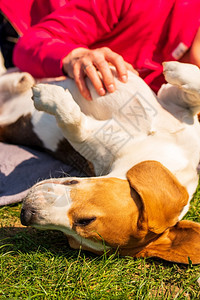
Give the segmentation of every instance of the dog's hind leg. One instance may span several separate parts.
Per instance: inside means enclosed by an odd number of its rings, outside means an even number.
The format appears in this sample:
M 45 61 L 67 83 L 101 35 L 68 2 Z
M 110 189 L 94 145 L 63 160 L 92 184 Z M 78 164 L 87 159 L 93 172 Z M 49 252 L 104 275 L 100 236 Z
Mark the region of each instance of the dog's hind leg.
M 0 77 L 0 126 L 11 124 L 17 121 L 21 117 L 26 115 L 32 112 L 33 106 L 31 99 L 31 88 L 34 84 L 35 81 L 31 75 L 27 73 L 14 72 L 12 73 L 6 73 Z
M 169 94 L 169 98 L 173 88 L 173 93 L 176 97 L 173 97 L 172 101 L 177 101 L 178 105 L 189 109 L 192 113 L 194 115 L 200 111 L 200 69 L 196 66 L 191 64 L 187 64 L 174 61 L 170 61 L 172 62 L 167 62 L 163 63 L 163 71 L 166 81 L 172 85 L 172 88 L 168 85 L 159 91 L 158 97 L 161 98 L 164 89 L 170 89 Z
M 25 145 L 29 144 L 30 140 L 33 141 L 33 139 L 30 139 L 31 119 L 32 112 L 35 110 L 33 104 L 31 100 L 31 87 L 34 83 L 34 79 L 30 74 L 26 73 L 15 72 L 11 73 L 8 72 L 1 76 L 0 77 L 0 141 L 10 143 L 21 144 Z
M 1 101 L 9 99 L 19 95 L 29 90 L 34 85 L 35 81 L 32 76 L 28 73 L 24 72 L 8 72 L 0 76 L 0 97 Z

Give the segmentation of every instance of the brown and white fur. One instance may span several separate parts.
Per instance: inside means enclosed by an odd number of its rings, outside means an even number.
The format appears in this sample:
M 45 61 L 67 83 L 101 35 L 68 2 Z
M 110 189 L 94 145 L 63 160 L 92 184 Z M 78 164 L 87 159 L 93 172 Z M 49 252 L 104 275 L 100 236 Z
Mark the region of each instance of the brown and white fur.
M 28 74 L 7 74 L 0 78 L 0 94 L 9 99 L 2 107 L 0 122 L 0 135 L 4 141 L 7 136 L 18 139 L 19 132 L 14 131 L 14 127 L 19 129 L 19 119 L 24 120 L 24 127 L 30 131 L 32 143 L 45 148 L 53 153 L 57 151 L 64 136 L 73 148 L 92 164 L 96 177 L 52 179 L 40 182 L 33 187 L 24 201 L 21 218 L 23 224 L 45 229 L 57 229 L 63 231 L 68 237 L 70 245 L 74 248 L 81 248 L 101 254 L 105 249 L 116 251 L 123 255 L 140 256 L 155 256 L 171 261 L 187 263 L 189 256 L 193 263 L 200 263 L 200 224 L 181 220 L 188 210 L 190 201 L 196 189 L 198 182 L 197 167 L 199 163 L 200 145 L 200 129 L 196 114 L 200 109 L 200 71 L 196 66 L 174 62 L 169 62 L 164 64 L 164 74 L 169 84 L 163 86 L 156 97 L 149 87 L 135 74 L 129 73 L 129 81 L 125 84 L 116 79 L 117 91 L 100 98 L 88 80 L 93 102 L 87 102 L 80 94 L 73 81 L 69 79 L 51 84 L 39 84 L 33 87 L 33 96 L 35 108 L 31 102 L 30 86 L 34 83 Z M 63 155 L 68 158 L 68 149 Z M 74 150 L 70 146 L 69 155 Z

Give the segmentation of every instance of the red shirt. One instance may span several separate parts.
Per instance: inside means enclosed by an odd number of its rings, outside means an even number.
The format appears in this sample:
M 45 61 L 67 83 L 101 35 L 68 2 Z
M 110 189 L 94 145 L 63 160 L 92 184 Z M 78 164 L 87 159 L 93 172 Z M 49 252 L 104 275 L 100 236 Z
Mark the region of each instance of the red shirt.
M 39 1 L 28 0 L 32 2 L 31 11 L 31 16 L 38 16 L 38 21 L 31 17 L 27 23 L 27 27 L 40 21 L 41 22 L 26 31 L 19 27 L 24 35 L 19 41 L 14 50 L 14 63 L 21 69 L 29 72 L 36 77 L 53 77 L 62 75 L 62 59 L 73 49 L 79 47 L 85 47 L 94 48 L 106 46 L 123 56 L 124 59 L 133 65 L 149 85 L 156 91 L 164 80 L 162 76 L 162 67 L 161 62 L 169 60 L 178 60 L 187 50 L 191 45 L 199 26 L 200 20 L 200 0 L 136 0 L 78 0 L 64 1 L 49 0 L 46 4 L 46 1 Z M 38 15 L 36 14 L 40 3 L 42 6 Z M 11 23 L 14 23 L 14 19 L 10 16 Z M 47 16 L 41 20 L 41 16 Z M 10 0 L 5 2 L 15 2 Z M 22 0 L 25 4 L 27 0 Z M 15 25 L 17 26 L 16 18 Z

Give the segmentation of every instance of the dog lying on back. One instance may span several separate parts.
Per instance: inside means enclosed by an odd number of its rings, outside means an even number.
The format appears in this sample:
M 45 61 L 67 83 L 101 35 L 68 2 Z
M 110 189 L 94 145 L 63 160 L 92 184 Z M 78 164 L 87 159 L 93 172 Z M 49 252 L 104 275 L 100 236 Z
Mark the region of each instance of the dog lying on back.
M 55 229 L 63 231 L 67 236 L 71 247 L 85 249 L 100 254 L 105 250 L 114 251 L 118 250 L 120 254 L 138 257 L 152 256 L 175 262 L 188 263 L 188 257 L 194 263 L 200 263 L 200 224 L 188 221 L 180 221 L 188 210 L 190 201 L 196 189 L 198 182 L 197 167 L 199 163 L 200 145 L 200 130 L 196 114 L 200 109 L 200 71 L 196 66 L 174 62 L 164 63 L 164 74 L 168 83 L 161 88 L 157 97 L 141 78 L 129 72 L 129 81 L 125 84 L 116 80 L 117 89 L 114 93 L 99 97 L 88 80 L 88 84 L 94 101 L 88 103 L 80 94 L 73 81 L 69 79 L 51 84 L 38 84 L 33 87 L 34 106 L 31 102 L 33 79 L 29 74 L 21 73 L 6 74 L 0 78 L 0 91 L 6 101 L 1 110 L 0 127 L 0 136 L 3 141 L 7 140 L 21 143 L 20 130 L 23 126 L 23 143 L 43 147 L 55 154 L 64 142 L 63 137 L 69 148 L 65 148 L 63 161 L 79 152 L 78 159 L 86 158 L 88 172 L 94 172 L 97 177 L 51 179 L 37 183 L 30 191 L 24 201 L 21 216 L 22 224 L 43 229 Z

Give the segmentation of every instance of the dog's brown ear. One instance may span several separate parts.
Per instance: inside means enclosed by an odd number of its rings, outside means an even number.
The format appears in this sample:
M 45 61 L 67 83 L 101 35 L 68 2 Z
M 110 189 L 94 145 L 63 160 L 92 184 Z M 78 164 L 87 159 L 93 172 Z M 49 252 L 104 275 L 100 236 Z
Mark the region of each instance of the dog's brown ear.
M 131 187 L 139 194 L 143 205 L 140 216 L 138 222 L 138 227 L 142 235 L 147 233 L 149 231 L 159 234 L 163 232 L 168 228 L 174 226 L 178 222 L 178 218 L 183 208 L 188 202 L 188 194 L 186 190 L 178 181 L 172 173 L 160 163 L 156 161 L 146 161 L 136 165 L 130 169 L 127 173 L 127 178 L 129 182 Z
M 174 227 L 168 229 L 156 240 L 152 242 L 136 255 L 136 257 L 157 257 L 169 261 L 188 264 L 190 261 L 194 264 L 200 264 L 200 224 L 193 222 L 184 220 L 186 221 L 181 221 L 177 223 Z

